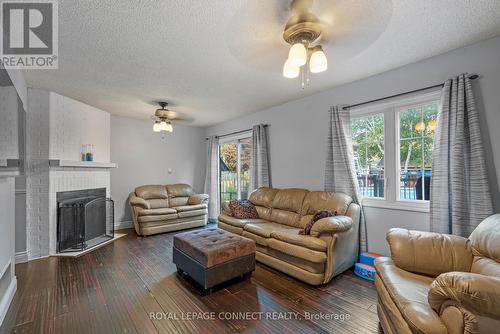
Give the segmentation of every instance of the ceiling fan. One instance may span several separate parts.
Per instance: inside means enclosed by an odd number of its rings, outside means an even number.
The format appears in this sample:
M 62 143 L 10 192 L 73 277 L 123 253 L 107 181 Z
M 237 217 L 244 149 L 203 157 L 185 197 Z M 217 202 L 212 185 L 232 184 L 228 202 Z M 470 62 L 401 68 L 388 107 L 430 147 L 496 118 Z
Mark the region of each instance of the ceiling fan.
M 327 59 L 322 47 L 319 43 L 320 38 L 323 33 L 325 26 L 312 11 L 313 0 L 292 0 L 291 7 L 292 14 L 289 18 L 284 29 L 283 38 L 286 42 L 292 45 L 288 57 L 283 66 L 283 76 L 287 78 L 296 78 L 301 74 L 302 88 L 310 82 L 309 73 L 318 73 L 326 71 L 328 67 Z
M 177 112 L 167 109 L 168 102 L 162 101 L 157 102 L 160 107 L 159 109 L 156 109 L 155 113 L 152 117 L 153 121 L 154 119 L 153 130 L 155 132 L 173 132 L 173 128 L 172 121 L 189 121 L 189 119 L 185 118 L 179 116 Z

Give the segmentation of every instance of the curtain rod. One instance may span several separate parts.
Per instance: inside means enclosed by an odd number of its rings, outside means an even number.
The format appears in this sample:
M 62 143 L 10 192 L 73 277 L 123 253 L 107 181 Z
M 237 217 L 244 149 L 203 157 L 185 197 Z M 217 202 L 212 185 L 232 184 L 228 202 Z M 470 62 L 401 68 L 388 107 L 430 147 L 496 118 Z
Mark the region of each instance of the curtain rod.
M 249 129 L 241 130 L 225 134 L 217 136 L 214 137 L 218 138 L 225 137 L 242 133 L 252 131 L 252 128 Z M 263 124 L 264 127 L 268 127 L 270 125 L 266 124 Z M 210 138 L 208 137 L 204 138 L 207 140 Z
M 400 93 L 393 95 L 380 98 L 363 102 L 351 105 L 345 106 L 342 109 L 344 110 L 360 106 L 367 104 L 397 97 L 414 93 L 421 91 L 427 90 L 444 86 L 444 83 L 440 83 L 442 84 L 438 84 L 410 91 Z M 474 74 L 467 77 L 472 80 L 479 78 L 479 75 L 475 74 Z

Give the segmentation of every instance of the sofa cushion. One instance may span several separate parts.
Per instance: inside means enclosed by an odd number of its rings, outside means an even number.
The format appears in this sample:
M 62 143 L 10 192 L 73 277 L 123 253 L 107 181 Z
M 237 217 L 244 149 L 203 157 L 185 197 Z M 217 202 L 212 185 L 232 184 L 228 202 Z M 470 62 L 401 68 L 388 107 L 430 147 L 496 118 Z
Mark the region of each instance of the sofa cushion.
M 242 234 L 241 235 L 245 237 L 255 241 L 256 243 L 257 244 L 261 246 L 266 247 L 268 246 L 268 240 L 271 240 L 268 238 L 266 238 L 253 233 L 249 232 L 243 230 Z
M 261 187 L 252 192 L 249 199 L 255 206 L 260 206 L 270 208 L 272 207 L 273 201 L 276 194 L 279 190 L 277 189 L 265 187 Z
M 352 201 L 352 198 L 346 194 L 321 191 L 310 191 L 305 197 L 303 202 L 301 214 L 304 216 L 307 215 L 313 215 L 322 210 L 336 211 L 340 215 L 345 215 L 349 206 Z
M 168 192 L 169 204 L 171 207 L 186 206 L 188 203 L 190 196 L 194 195 L 194 192 L 191 186 L 187 184 L 173 184 L 171 185 L 167 185 L 166 188 Z
M 500 247 L 497 246 L 500 244 L 500 214 L 494 214 L 482 221 L 471 234 L 469 238 L 474 254 L 473 255 L 486 257 L 496 261 L 496 262 L 500 262 Z
M 169 206 L 169 204 L 168 199 L 148 199 L 146 201 L 151 209 L 166 208 L 170 207 Z
M 299 229 L 287 226 L 287 225 L 280 224 L 269 222 L 265 223 L 251 223 L 247 224 L 243 227 L 245 231 L 261 236 L 261 237 L 270 238 L 272 232 L 286 231 L 290 231 L 290 233 L 294 233 L 298 234 Z
M 190 211 L 196 210 L 205 209 L 207 208 L 207 204 L 198 204 L 194 205 L 190 205 L 180 206 L 176 206 L 175 209 L 176 210 L 179 212 Z
M 258 214 L 258 217 L 261 219 L 269 220 L 271 219 L 271 215 L 272 209 L 267 207 L 259 206 L 255 206 L 255 208 Z
M 287 230 L 288 231 L 281 231 L 271 232 L 271 238 L 273 238 L 285 242 L 317 251 L 321 251 L 325 252 L 327 248 L 325 241 L 319 238 L 307 235 L 299 235 Z
M 325 251 L 317 251 L 307 248 L 272 238 L 268 239 L 268 247 L 275 250 L 292 256 L 298 258 L 315 263 L 324 263 L 327 259 L 327 255 Z
M 174 209 L 170 208 L 159 208 L 155 209 L 145 209 L 138 211 L 138 215 L 140 216 L 157 215 L 176 214 L 178 212 Z
M 206 209 L 197 209 L 199 210 L 195 210 L 178 212 L 178 216 L 182 218 L 185 217 L 191 217 L 208 214 L 208 210 Z
M 171 197 L 188 197 L 195 194 L 191 186 L 187 184 L 173 184 L 171 185 L 166 185 L 166 188 L 168 192 L 168 196 Z
M 414 332 L 425 333 L 447 333 L 446 326 L 442 323 L 438 314 L 434 312 L 428 302 L 428 295 L 433 278 L 417 274 L 411 273 L 402 269 L 398 268 L 390 258 L 382 257 L 375 260 L 375 266 L 379 277 L 391 298 L 399 310 Z
M 167 199 L 168 195 L 166 187 L 162 185 L 146 185 L 138 187 L 135 190 L 136 195 L 146 200 L 153 199 Z
M 221 214 L 218 218 L 218 220 L 226 224 L 237 227 L 244 227 L 246 224 L 251 223 L 264 223 L 268 221 L 261 219 L 238 219 L 231 216 L 225 214 Z
M 278 209 L 273 208 L 271 212 L 270 219 L 273 222 L 290 226 L 295 227 L 299 227 L 299 225 L 300 215 L 294 212 Z
M 304 189 L 291 188 L 289 189 L 282 189 L 278 191 L 274 198 L 272 205 L 272 209 L 280 209 L 285 211 L 289 211 L 297 213 L 300 213 L 302 207 L 303 201 L 308 191 Z
M 150 222 L 163 221 L 174 220 L 178 218 L 179 217 L 178 214 L 168 214 L 164 215 L 154 215 L 144 216 L 140 216 L 137 218 L 139 223 Z

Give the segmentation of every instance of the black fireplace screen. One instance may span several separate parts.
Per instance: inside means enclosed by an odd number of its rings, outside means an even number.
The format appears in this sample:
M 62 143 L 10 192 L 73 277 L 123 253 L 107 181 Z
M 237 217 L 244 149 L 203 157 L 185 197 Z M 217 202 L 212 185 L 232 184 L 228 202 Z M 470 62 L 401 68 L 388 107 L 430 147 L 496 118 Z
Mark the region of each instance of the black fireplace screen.
M 106 192 L 105 188 L 78 191 L 62 192 L 57 194 L 58 209 L 57 232 L 57 250 L 59 253 L 81 251 L 94 246 L 111 239 L 114 237 L 114 203 L 110 198 L 106 198 Z

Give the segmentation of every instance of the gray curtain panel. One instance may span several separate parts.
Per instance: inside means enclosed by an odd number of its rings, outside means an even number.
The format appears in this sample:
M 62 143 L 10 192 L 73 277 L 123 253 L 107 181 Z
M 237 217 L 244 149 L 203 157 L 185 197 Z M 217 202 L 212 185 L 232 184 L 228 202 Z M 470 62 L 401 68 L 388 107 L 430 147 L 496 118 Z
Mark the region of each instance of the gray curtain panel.
M 493 213 L 493 204 L 488 181 L 486 164 L 479 123 L 479 118 L 474 99 L 471 82 L 466 74 L 462 74 L 457 77 L 447 80 L 442 90 L 440 110 L 438 117 L 432 159 L 432 168 L 430 206 L 430 221 L 431 231 L 443 233 L 460 235 L 467 238 L 481 221 Z
M 342 192 L 352 197 L 355 203 L 361 204 L 357 179 L 354 163 L 354 155 L 352 146 L 350 116 L 350 112 L 345 110 L 340 106 L 332 106 L 329 111 L 329 115 L 330 119 L 329 124 L 328 141 L 325 174 L 325 191 L 334 192 Z M 367 238 L 365 222 L 363 211 L 361 209 L 361 216 L 359 232 L 360 251 L 367 251 Z
M 267 132 L 267 127 L 262 124 L 258 125 L 255 125 L 252 130 L 252 141 L 251 162 L 249 186 L 249 193 L 255 189 L 265 186 L 266 187 L 271 187 L 271 181 L 269 159 Z
M 219 139 L 215 136 L 211 136 L 208 140 L 207 150 L 206 175 L 204 187 L 204 192 L 210 196 L 209 201 L 209 221 L 216 221 L 218 217 L 220 211 L 219 194 Z

